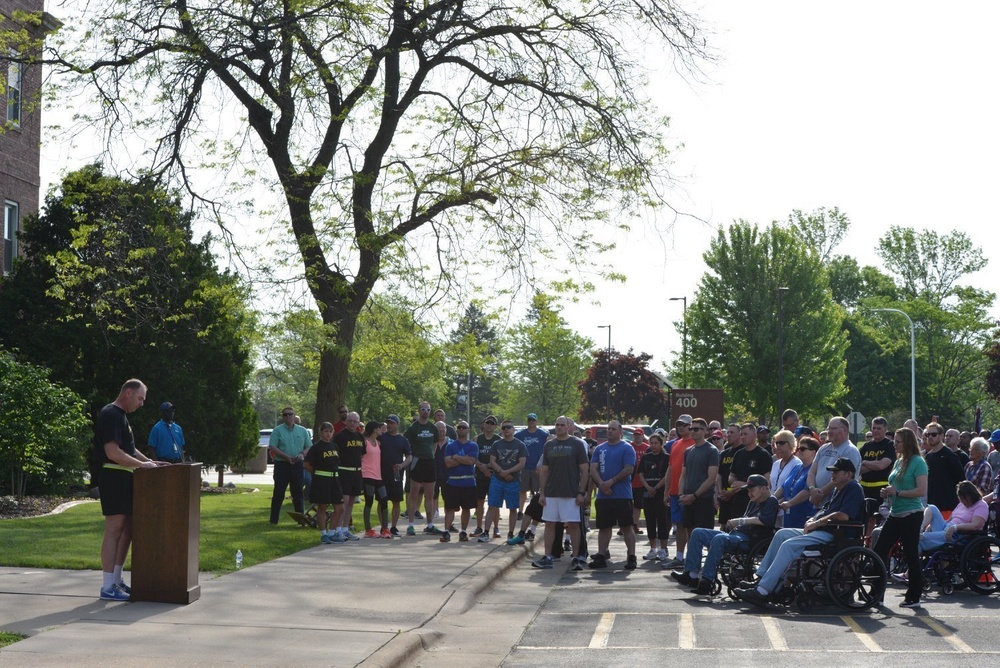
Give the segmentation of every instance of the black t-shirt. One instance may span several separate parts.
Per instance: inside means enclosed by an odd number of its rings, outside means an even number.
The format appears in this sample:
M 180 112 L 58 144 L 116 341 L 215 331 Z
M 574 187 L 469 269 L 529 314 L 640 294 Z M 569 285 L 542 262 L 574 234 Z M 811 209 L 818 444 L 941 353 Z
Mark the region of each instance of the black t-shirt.
M 778 501 L 774 496 L 770 496 L 762 503 L 750 502 L 743 517 L 756 517 L 762 522 L 763 526 L 750 525 L 740 528 L 741 532 L 746 533 L 754 539 L 763 538 L 774 534 L 774 527 L 778 513 Z
M 939 448 L 938 452 L 929 452 L 924 455 L 928 467 L 927 496 L 928 503 L 937 506 L 939 510 L 953 510 L 958 502 L 956 491 L 957 484 L 965 479 L 964 471 L 960 459 L 947 446 Z
M 335 443 L 331 441 L 325 441 L 319 440 L 311 446 L 303 460 L 312 466 L 314 471 L 320 471 L 333 473 L 337 473 L 339 462 L 339 455 L 337 447 Z
M 892 439 L 885 438 L 880 441 L 869 441 L 863 444 L 859 449 L 861 456 L 862 462 L 867 461 L 871 462 L 887 458 L 894 461 L 896 457 L 894 444 Z M 878 471 L 867 471 L 860 475 L 860 480 L 865 483 L 883 483 L 888 484 L 888 478 L 892 468 L 892 464 L 882 470 Z
M 407 456 L 411 454 L 410 444 L 407 438 L 400 434 L 392 435 L 385 433 L 378 437 L 381 453 L 381 469 L 383 481 L 392 480 L 394 476 L 392 468 L 394 464 L 401 464 Z
M 729 480 L 732 465 L 735 455 L 743 449 L 743 445 L 739 444 L 734 448 L 728 443 L 720 454 L 720 460 L 718 476 L 721 482 L 721 489 L 726 490 L 730 489 Z
M 483 434 L 477 435 L 476 442 L 479 449 L 478 461 L 488 466 L 490 462 L 490 456 L 492 455 L 494 446 L 501 438 L 498 434 L 494 433 L 493 437 L 487 437 Z M 485 479 L 486 477 L 477 466 L 476 473 L 477 479 Z
M 134 456 L 136 452 L 134 437 L 124 410 L 112 403 L 105 406 L 100 412 L 94 424 L 94 439 L 95 461 L 100 465 L 111 463 L 105 454 L 104 445 L 109 442 L 114 442 L 118 444 L 121 450 L 130 455 Z
M 751 450 L 745 448 L 735 453 L 730 471 L 738 481 L 746 482 L 750 475 L 758 474 L 768 477 L 772 466 L 772 457 L 766 450 L 759 446 Z
M 366 452 L 366 445 L 363 435 L 356 432 L 352 432 L 346 429 L 337 432 L 333 438 L 333 443 L 336 444 L 339 455 L 339 464 L 340 468 L 360 469 L 361 465 L 362 457 Z
M 659 454 L 655 456 L 650 449 L 641 459 L 639 465 L 639 473 L 645 478 L 646 482 L 649 486 L 654 487 L 661 481 L 669 465 L 669 454 L 663 451 Z

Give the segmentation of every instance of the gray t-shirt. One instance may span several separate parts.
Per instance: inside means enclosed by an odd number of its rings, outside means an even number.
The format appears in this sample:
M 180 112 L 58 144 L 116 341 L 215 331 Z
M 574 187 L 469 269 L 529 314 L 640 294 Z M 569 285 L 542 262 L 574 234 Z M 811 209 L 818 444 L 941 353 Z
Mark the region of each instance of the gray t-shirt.
M 701 445 L 688 447 L 684 453 L 684 477 L 681 481 L 680 494 L 693 494 L 708 477 L 708 469 L 713 466 L 718 467 L 720 459 L 718 449 L 707 441 Z
M 586 446 L 577 438 L 568 438 L 562 441 L 554 439 L 546 443 L 543 449 L 541 465 L 548 467 L 546 482 L 544 492 L 545 496 L 551 498 L 575 498 L 580 489 L 580 465 L 590 465 Z
M 515 438 L 511 441 L 500 440 L 493 445 L 492 456 L 496 458 L 497 464 L 501 469 L 506 470 L 515 466 L 521 457 L 527 458 L 527 449 L 524 443 Z
M 813 468 L 815 472 L 815 487 L 823 487 L 832 480 L 832 472 L 827 470 L 826 466 L 832 466 L 840 457 L 847 457 L 854 463 L 856 470 L 860 470 L 861 460 L 860 450 L 849 441 L 835 446 L 829 443 L 822 446 L 818 451 L 814 459 Z

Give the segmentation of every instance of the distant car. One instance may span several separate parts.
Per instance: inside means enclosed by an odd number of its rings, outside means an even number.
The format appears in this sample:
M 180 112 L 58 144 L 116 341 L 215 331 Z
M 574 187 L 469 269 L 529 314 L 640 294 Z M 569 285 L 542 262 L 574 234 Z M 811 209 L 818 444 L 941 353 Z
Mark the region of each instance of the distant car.
M 258 433 L 260 434 L 258 444 L 261 447 L 268 448 L 269 444 L 270 436 L 273 430 L 271 429 L 263 429 Z M 267 462 L 269 465 L 273 464 L 273 456 L 269 449 L 267 455 Z

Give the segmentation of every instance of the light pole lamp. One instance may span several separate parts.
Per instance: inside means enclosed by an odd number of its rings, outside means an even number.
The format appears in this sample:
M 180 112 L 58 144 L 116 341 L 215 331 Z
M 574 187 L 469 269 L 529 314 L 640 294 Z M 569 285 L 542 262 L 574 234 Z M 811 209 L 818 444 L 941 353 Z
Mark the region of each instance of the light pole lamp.
M 686 318 L 687 300 L 686 296 L 678 297 L 669 298 L 669 301 L 683 301 L 683 311 L 682 315 L 683 325 L 682 354 L 682 383 L 686 389 L 687 385 L 687 322 Z
M 612 324 L 598 326 L 599 329 L 608 329 L 608 341 L 606 357 L 607 366 L 606 371 L 606 409 L 608 416 L 608 420 L 612 419 L 613 415 L 611 410 L 610 395 L 611 367 L 611 346 Z
M 784 411 L 784 395 L 783 390 L 784 386 L 783 379 L 783 295 L 790 289 L 787 287 L 777 287 L 778 314 L 778 411 L 779 419 Z
M 911 360 L 911 419 L 916 420 L 915 401 L 915 326 L 910 316 L 900 309 L 888 308 L 871 309 L 875 312 L 891 312 L 901 314 L 908 320 L 910 326 Z

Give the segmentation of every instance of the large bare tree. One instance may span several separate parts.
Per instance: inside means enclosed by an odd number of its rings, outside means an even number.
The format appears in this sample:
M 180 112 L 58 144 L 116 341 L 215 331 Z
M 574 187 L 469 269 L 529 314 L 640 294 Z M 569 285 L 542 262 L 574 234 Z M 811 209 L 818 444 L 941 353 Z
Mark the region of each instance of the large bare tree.
M 156 146 L 146 167 L 184 181 L 194 194 L 204 193 L 194 175 L 207 165 L 272 179 L 283 200 L 302 271 L 328 331 L 318 383 L 316 420 L 329 420 L 345 393 L 355 321 L 379 279 L 387 275 L 432 283 L 438 293 L 449 290 L 464 251 L 504 260 L 492 276 L 500 290 L 532 272 L 532 263 L 554 261 L 569 268 L 565 244 L 590 252 L 610 245 L 630 213 L 664 201 L 668 189 L 666 124 L 645 97 L 648 72 L 694 65 L 707 54 L 694 18 L 669 0 L 457 0 L 425 1 L 235 0 L 90 0 L 81 16 L 68 19 L 59 40 L 52 41 L 45 60 L 71 72 L 99 95 L 107 127 L 135 130 Z

